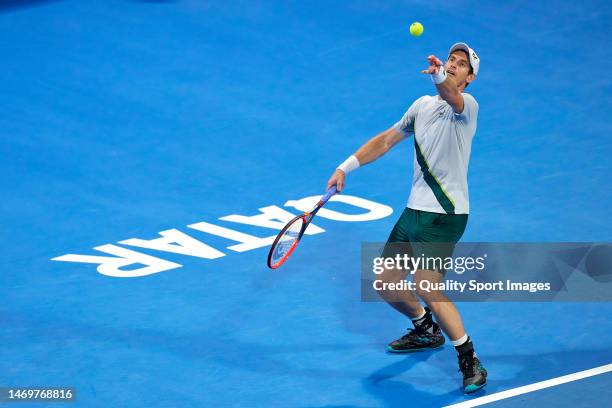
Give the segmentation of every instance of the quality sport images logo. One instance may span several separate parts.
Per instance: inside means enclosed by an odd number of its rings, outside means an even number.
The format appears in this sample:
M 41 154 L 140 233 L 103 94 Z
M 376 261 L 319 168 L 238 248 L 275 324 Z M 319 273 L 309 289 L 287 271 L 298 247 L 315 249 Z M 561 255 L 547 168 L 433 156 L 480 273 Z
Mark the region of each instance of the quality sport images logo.
M 99 255 L 67 254 L 52 258 L 53 261 L 93 264 L 97 264 L 97 272 L 110 277 L 129 278 L 146 276 L 182 267 L 183 265 L 160 257 L 146 254 L 126 247 L 141 248 L 199 258 L 210 261 L 234 254 L 269 246 L 273 243 L 277 232 L 297 215 L 275 205 L 258 208 L 259 214 L 253 215 L 232 214 L 219 217 L 228 227 L 202 221 L 187 225 L 190 230 L 198 231 L 198 235 L 206 234 L 224 238 L 235 243 L 223 249 L 216 248 L 184 231 L 174 228 L 158 232 L 160 238 L 150 239 L 131 238 L 119 241 L 115 244 L 106 244 L 94 247 L 93 249 L 109 256 Z M 317 217 L 343 222 L 362 222 L 378 220 L 387 217 L 393 213 L 393 209 L 389 206 L 359 197 L 347 195 L 337 195 L 328 200 L 358 208 L 360 212 L 356 214 L 343 212 L 324 208 L 318 212 Z M 301 212 L 307 211 L 320 200 L 320 196 L 310 196 L 299 199 L 287 201 L 283 207 L 291 207 Z M 248 234 L 236 229 L 241 224 L 277 230 L 273 235 L 262 237 Z M 311 222 L 305 232 L 306 235 L 316 235 L 326 231 Z

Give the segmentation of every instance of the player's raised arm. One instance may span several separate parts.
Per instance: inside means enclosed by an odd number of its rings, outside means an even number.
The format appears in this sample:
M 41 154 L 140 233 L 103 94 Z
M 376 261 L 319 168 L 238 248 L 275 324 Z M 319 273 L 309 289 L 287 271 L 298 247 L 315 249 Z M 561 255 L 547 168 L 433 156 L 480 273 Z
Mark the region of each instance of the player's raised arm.
M 461 94 L 466 86 L 474 79 L 473 70 L 470 69 L 470 63 L 467 52 L 460 50 L 456 50 L 460 52 L 451 52 L 448 61 L 444 65 L 436 56 L 432 55 L 428 56 L 429 68 L 420 72 L 430 74 L 440 96 L 443 99 L 450 105 L 456 113 L 462 113 L 464 108 L 464 100 Z
M 336 184 L 338 192 L 342 192 L 346 176 L 349 172 L 361 166 L 376 160 L 387 152 L 395 145 L 405 138 L 405 134 L 399 131 L 395 127 L 391 127 L 372 138 L 362 146 L 336 169 L 328 181 L 327 185 L 327 189 Z
M 435 55 L 428 56 L 429 68 L 420 72 L 432 75 L 432 79 L 441 98 L 445 100 L 452 107 L 455 112 L 460 113 L 463 111 L 464 106 L 464 102 L 455 80 L 454 80 L 449 72 L 447 72 L 441 60 L 439 60 Z

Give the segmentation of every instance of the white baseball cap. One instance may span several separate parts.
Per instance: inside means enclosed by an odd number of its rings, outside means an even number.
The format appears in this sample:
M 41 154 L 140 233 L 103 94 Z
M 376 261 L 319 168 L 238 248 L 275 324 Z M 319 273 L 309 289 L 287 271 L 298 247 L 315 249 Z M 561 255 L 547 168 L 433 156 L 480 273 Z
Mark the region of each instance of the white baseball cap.
M 479 58 L 473 49 L 469 47 L 466 43 L 459 42 L 455 44 L 450 48 L 449 55 L 453 52 L 457 50 L 462 50 L 467 53 L 469 57 L 470 63 L 473 69 L 474 75 L 478 75 L 480 60 Z

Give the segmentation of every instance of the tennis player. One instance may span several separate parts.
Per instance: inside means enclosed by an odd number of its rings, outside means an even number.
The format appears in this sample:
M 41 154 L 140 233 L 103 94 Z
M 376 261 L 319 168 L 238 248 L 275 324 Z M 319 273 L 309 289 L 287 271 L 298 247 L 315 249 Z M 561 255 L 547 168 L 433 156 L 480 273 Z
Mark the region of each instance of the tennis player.
M 467 175 L 472 141 L 477 127 L 478 105 L 474 97 L 463 91 L 478 75 L 480 59 L 466 43 L 456 43 L 450 49 L 448 59 L 445 64 L 433 55 L 428 56 L 429 67 L 421 72 L 430 75 L 438 95 L 425 95 L 416 100 L 396 124 L 371 139 L 339 166 L 328 181 L 328 189 L 335 184 L 339 192 L 343 189 L 346 175 L 361 166 L 376 160 L 402 140 L 412 135 L 414 140 L 414 172 L 411 191 L 407 205 L 389 236 L 382 256 L 393 256 L 400 251 L 428 257 L 452 257 L 455 243 L 459 241 L 466 227 L 469 210 Z M 448 336 L 457 351 L 460 370 L 463 374 L 463 388 L 466 393 L 474 392 L 486 384 L 487 372 L 475 354 L 473 342 L 466 332 L 460 314 L 452 302 L 440 291 L 427 292 L 417 289 L 416 295 L 410 291 L 378 291 L 382 298 L 398 311 L 411 319 L 414 326 L 407 334 L 389 344 L 387 349 L 394 354 L 439 348 L 446 342 L 442 331 Z M 418 289 L 421 279 L 436 283 L 444 280 L 444 270 L 416 270 L 414 280 Z M 406 278 L 407 270 L 387 269 L 379 276 L 385 282 L 397 282 Z M 420 303 L 419 298 L 425 303 L 425 307 Z

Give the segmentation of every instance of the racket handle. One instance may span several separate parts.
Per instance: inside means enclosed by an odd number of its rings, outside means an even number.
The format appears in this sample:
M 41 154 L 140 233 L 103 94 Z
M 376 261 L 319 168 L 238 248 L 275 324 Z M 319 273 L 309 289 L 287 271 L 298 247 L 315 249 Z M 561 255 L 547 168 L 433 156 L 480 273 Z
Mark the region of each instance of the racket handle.
M 321 199 L 320 202 L 323 204 L 327 202 L 333 195 L 337 193 L 337 189 L 335 185 L 331 187 Z

